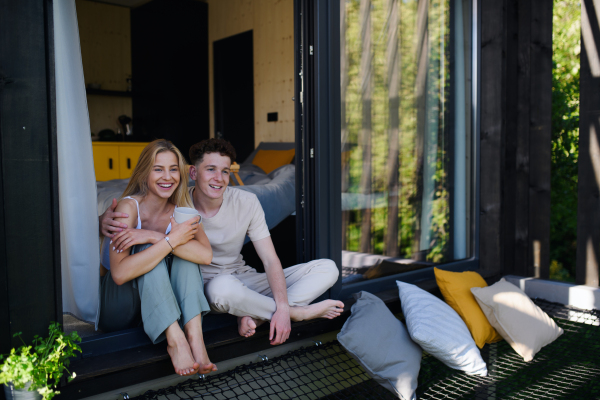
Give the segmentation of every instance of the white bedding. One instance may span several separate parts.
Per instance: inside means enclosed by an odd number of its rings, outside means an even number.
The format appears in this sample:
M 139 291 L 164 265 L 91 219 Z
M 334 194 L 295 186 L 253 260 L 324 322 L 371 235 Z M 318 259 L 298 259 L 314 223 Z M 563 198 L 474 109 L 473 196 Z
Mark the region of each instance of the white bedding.
M 267 224 L 270 230 L 295 211 L 295 167 L 292 163 L 281 167 L 275 170 L 269 174 L 265 174 L 255 170 L 245 171 L 243 165 L 240 171 L 240 176 L 244 182 L 253 182 L 244 186 L 233 186 L 233 188 L 248 191 L 256 194 L 264 209 Z M 119 199 L 128 184 L 129 179 L 121 179 L 102 182 L 97 182 L 97 205 L 98 215 L 101 215 L 110 205 L 113 198 Z M 189 181 L 189 186 L 194 185 L 193 181 Z

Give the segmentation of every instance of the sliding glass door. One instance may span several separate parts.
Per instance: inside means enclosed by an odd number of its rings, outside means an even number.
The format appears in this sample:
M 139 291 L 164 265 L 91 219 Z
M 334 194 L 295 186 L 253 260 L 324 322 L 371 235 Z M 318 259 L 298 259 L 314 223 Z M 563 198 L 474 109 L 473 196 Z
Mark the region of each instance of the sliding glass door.
M 342 266 L 343 284 L 350 284 L 471 258 L 474 254 L 475 160 L 476 137 L 474 128 L 473 85 L 473 7 L 470 0 L 346 0 L 340 2 L 340 81 L 341 103 Z

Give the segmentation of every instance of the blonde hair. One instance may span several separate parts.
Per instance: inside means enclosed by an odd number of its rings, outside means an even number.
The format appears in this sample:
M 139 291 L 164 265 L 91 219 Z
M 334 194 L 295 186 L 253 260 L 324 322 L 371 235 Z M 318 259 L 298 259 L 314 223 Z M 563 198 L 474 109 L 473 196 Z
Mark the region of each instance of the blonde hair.
M 157 154 L 164 152 L 169 151 L 175 154 L 178 160 L 178 164 L 180 175 L 180 181 L 178 186 L 168 201 L 180 207 L 193 207 L 187 186 L 188 180 L 188 169 L 187 164 L 182 154 L 170 141 L 163 139 L 157 139 L 148 144 L 141 153 L 137 164 L 133 172 L 128 185 L 121 197 L 121 199 L 128 196 L 146 196 L 148 192 L 148 186 L 147 181 L 156 159 Z

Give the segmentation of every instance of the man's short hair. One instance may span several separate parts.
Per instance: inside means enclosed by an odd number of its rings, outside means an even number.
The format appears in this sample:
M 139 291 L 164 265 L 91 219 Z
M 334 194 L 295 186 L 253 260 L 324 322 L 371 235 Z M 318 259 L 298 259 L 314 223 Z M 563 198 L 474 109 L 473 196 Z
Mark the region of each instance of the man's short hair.
M 227 141 L 223 139 L 211 138 L 195 144 L 189 149 L 189 156 L 192 166 L 202 162 L 205 154 L 218 152 L 222 156 L 228 156 L 233 164 L 236 158 L 236 153 L 234 147 Z

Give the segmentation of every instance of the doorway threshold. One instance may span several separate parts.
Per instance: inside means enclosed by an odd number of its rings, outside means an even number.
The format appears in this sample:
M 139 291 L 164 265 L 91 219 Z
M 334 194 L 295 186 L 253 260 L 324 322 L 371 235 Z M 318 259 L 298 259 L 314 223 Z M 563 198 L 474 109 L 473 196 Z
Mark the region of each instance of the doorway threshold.
M 72 361 L 70 370 L 77 374 L 77 379 L 60 388 L 60 400 L 80 399 L 109 393 L 114 400 L 115 393 L 120 394 L 119 390 L 144 383 L 171 379 L 179 377 L 173 373 L 173 367 L 166 350 L 166 342 L 158 345 L 148 345 Z M 237 331 L 237 326 L 228 326 L 205 332 L 204 337 L 208 354 L 212 362 L 223 368 L 235 364 L 234 360 L 248 356 L 252 358 L 288 346 L 301 346 L 323 335 L 335 333 L 340 330 L 350 314 L 351 306 L 356 302 L 352 297 L 344 300 L 345 307 L 342 315 L 332 320 L 320 319 L 292 323 L 292 332 L 286 344 L 277 347 L 271 346 L 268 339 L 269 331 L 269 324 L 263 324 L 251 338 L 241 337 Z M 397 289 L 374 293 L 384 301 L 390 310 L 395 314 L 401 312 Z M 417 284 L 421 288 L 435 293 L 438 289 L 434 281 L 424 281 Z

